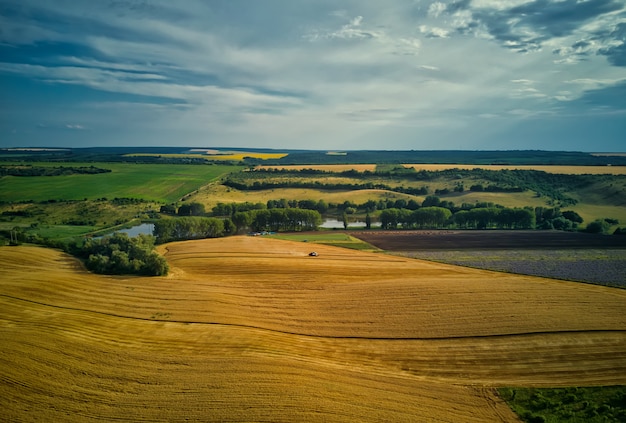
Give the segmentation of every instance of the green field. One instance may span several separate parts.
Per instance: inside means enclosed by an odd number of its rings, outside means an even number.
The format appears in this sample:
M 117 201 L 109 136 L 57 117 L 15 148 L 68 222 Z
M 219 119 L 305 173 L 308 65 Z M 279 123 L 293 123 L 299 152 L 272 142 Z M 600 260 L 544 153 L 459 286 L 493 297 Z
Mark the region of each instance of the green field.
M 241 167 L 220 165 L 151 164 L 117 163 L 71 163 L 72 166 L 91 165 L 111 170 L 113 172 L 93 175 L 45 176 L 21 177 L 7 176 L 0 179 L 0 200 L 6 202 L 61 200 L 74 200 L 108 198 L 135 198 L 160 202 L 173 202 L 229 172 L 241 169 Z M 60 166 L 60 163 L 37 163 L 37 166 L 48 165 Z
M 322 232 L 318 234 L 306 233 L 308 234 L 274 234 L 267 236 L 271 238 L 314 243 L 317 244 L 329 245 L 353 249 L 365 251 L 378 251 L 378 249 L 370 244 L 344 233 L 326 233 Z

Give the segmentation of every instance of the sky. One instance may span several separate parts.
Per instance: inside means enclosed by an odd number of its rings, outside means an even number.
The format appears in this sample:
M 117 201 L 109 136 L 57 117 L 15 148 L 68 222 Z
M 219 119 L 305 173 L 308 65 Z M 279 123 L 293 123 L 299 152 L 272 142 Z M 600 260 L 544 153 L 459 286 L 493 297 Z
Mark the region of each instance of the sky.
M 626 152 L 626 0 L 462 0 L 456 1 L 382 0 L 0 0 L 0 147 L 178 146 L 334 150 L 526 150 L 530 149 L 605 152 Z

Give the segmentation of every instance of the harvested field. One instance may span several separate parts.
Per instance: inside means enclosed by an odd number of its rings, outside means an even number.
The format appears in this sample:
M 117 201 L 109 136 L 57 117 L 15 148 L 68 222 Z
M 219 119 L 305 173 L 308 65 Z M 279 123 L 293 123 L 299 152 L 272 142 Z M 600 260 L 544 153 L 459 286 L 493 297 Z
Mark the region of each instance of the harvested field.
M 75 260 L 59 252 L 33 247 L 0 247 L 0 405 L 7 421 L 145 420 L 150 421 L 382 421 L 511 422 L 519 421 L 494 391 L 497 386 L 554 386 L 626 384 L 626 291 L 616 289 L 492 272 L 316 244 L 317 257 L 309 257 L 311 244 L 254 237 L 230 238 L 166 244 L 160 248 L 173 269 L 167 278 L 106 277 L 87 274 Z

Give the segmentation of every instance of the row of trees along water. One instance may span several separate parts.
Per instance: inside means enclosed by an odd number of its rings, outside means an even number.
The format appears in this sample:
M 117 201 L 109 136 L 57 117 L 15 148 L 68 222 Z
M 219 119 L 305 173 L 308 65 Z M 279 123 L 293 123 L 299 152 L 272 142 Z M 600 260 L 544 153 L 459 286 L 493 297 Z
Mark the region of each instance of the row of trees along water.
M 383 229 L 395 228 L 399 225 L 405 228 L 443 228 L 453 227 L 465 229 L 486 229 L 490 228 L 509 229 L 543 229 L 576 230 L 583 219 L 575 211 L 562 211 L 558 208 L 533 207 L 517 208 L 511 208 L 490 204 L 480 204 L 475 207 L 447 208 L 441 203 L 437 206 L 431 206 L 421 207 L 413 210 L 405 208 L 391 208 L 381 211 L 379 218 Z
M 159 243 L 181 240 L 222 237 L 247 230 L 260 231 L 301 231 L 316 230 L 322 223 L 322 215 L 317 211 L 297 208 L 275 209 L 260 208 L 243 211 L 235 211 L 228 217 L 213 217 L 191 216 L 166 219 L 161 219 L 155 222 L 154 234 Z
M 574 230 L 584 221 L 575 211 L 562 211 L 557 207 L 539 207 L 509 208 L 489 202 L 477 203 L 464 203 L 459 206 L 452 202 L 443 200 L 436 196 L 427 196 L 420 204 L 415 199 L 371 200 L 358 204 L 348 201 L 338 204 L 333 203 L 329 204 L 322 200 L 270 200 L 265 203 L 220 203 L 213 207 L 210 213 L 206 213 L 203 205 L 198 203 L 185 204 L 177 209 L 173 206 L 163 206 L 161 211 L 182 216 L 210 216 L 218 221 L 185 220 L 184 218 L 164 220 L 155 232 L 161 242 L 182 239 L 189 239 L 221 236 L 249 229 L 256 231 L 292 231 L 315 230 L 322 222 L 322 214 L 344 216 L 354 214 L 365 214 L 366 226 L 371 227 L 372 214 L 377 218 L 383 228 L 443 228 L 486 229 L 491 228 L 514 229 L 544 229 Z

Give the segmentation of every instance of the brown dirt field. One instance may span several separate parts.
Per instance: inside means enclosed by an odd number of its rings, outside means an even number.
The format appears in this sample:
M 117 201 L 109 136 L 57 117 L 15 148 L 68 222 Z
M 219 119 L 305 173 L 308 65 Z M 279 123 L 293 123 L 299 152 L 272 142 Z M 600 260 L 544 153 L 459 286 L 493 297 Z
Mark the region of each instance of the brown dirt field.
M 350 234 L 380 249 L 390 251 L 435 250 L 458 249 L 522 249 L 527 248 L 536 249 L 593 248 L 626 248 L 626 237 L 561 231 L 494 230 L 390 230 L 388 231 L 351 231 Z
M 309 258 L 310 244 L 253 237 L 231 238 L 174 243 L 160 247 L 172 268 L 170 276 L 158 278 L 110 277 L 87 274 L 75 260 L 57 251 L 31 247 L 1 247 L 0 254 L 0 406 L 7 421 L 93 421 L 97 420 L 172 421 L 380 421 L 511 422 L 520 421 L 495 394 L 496 386 L 566 386 L 626 384 L 626 292 L 617 289 L 484 271 L 320 245 L 314 247 L 320 256 Z

